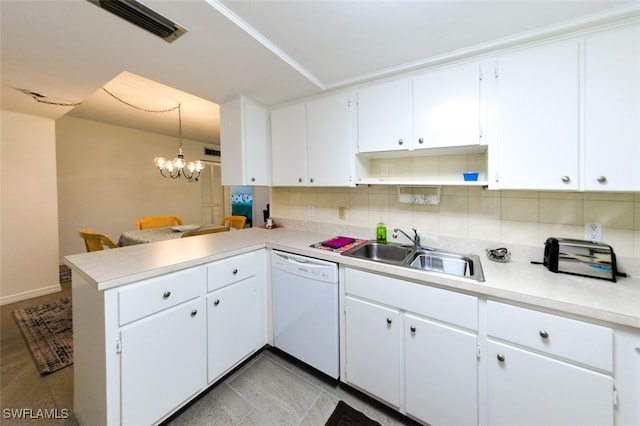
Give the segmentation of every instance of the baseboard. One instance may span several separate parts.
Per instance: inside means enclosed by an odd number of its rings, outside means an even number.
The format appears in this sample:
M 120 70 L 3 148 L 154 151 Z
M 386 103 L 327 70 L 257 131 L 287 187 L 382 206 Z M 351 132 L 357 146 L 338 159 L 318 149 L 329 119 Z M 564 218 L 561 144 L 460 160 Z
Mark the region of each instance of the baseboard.
M 51 286 L 28 291 L 7 296 L 0 296 L 0 306 L 17 302 L 29 299 L 40 296 L 42 296 L 62 291 L 60 284 L 56 284 Z

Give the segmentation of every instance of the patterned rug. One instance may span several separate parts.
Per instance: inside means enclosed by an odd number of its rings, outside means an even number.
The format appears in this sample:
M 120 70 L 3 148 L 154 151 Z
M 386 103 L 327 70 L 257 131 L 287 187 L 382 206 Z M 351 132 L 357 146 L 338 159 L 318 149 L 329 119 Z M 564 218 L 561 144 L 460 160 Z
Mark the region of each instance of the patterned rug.
M 14 318 L 23 335 L 38 369 L 41 374 L 51 373 L 72 364 L 73 360 L 72 315 L 71 299 L 67 297 L 62 299 L 42 305 L 30 307 L 12 312 Z
M 343 401 L 339 401 L 331 416 L 326 422 L 325 426 L 379 426 L 381 424 L 371 419 L 361 412 L 356 410 L 344 402 Z

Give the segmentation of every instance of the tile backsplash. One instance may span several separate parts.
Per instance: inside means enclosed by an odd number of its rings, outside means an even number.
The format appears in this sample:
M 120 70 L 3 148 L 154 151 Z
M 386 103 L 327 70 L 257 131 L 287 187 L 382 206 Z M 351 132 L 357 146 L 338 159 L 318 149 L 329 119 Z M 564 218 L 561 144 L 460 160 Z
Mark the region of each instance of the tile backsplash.
M 430 235 L 490 241 L 540 247 L 549 236 L 576 238 L 583 239 L 585 222 L 598 222 L 602 224 L 603 242 L 612 246 L 618 256 L 640 258 L 640 193 L 598 193 L 511 191 L 491 191 L 480 187 L 442 186 L 439 205 L 400 203 L 396 186 L 364 185 L 353 188 L 272 188 L 272 216 L 283 218 L 339 225 L 370 227 L 372 231 L 381 219 L 389 228 L 397 227 L 405 229 L 416 228 L 427 242 Z M 344 219 L 339 216 L 339 207 L 344 207 Z

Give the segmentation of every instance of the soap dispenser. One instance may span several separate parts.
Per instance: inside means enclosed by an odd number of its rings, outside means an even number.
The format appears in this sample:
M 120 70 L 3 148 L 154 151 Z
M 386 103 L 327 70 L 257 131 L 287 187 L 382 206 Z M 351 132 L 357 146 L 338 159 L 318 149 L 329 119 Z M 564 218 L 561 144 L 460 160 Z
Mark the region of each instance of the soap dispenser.
M 378 224 L 376 232 L 376 241 L 379 243 L 386 244 L 387 242 L 387 230 L 381 218 L 380 222 Z

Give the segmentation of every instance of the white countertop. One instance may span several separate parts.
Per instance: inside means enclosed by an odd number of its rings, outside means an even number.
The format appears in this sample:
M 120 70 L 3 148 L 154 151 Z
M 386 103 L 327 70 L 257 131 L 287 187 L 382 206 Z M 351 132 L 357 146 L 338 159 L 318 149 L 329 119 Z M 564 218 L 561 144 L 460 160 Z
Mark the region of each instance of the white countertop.
M 75 273 L 80 273 L 99 290 L 104 290 L 250 251 L 266 247 L 338 262 L 344 265 L 389 275 L 413 281 L 429 283 L 439 287 L 499 300 L 522 304 L 577 316 L 640 329 L 640 278 L 621 278 L 617 283 L 601 280 L 549 272 L 545 267 L 522 261 L 512 261 L 508 263 L 498 263 L 488 260 L 483 253 L 479 253 L 485 277 L 483 284 L 472 280 L 346 257 L 333 252 L 308 247 L 312 244 L 336 236 L 329 234 L 280 228 L 271 230 L 253 228 L 240 231 L 233 231 L 108 250 L 67 256 L 65 260 Z

